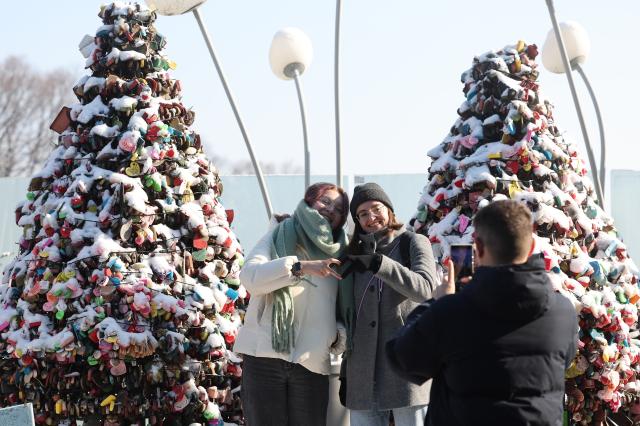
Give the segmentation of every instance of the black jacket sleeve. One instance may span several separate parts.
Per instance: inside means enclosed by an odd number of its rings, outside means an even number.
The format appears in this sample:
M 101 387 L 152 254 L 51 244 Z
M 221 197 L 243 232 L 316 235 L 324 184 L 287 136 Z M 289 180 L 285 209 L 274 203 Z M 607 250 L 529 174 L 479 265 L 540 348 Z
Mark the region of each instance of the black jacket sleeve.
M 431 300 L 418 306 L 409 316 L 405 325 L 398 333 L 395 338 L 386 343 L 387 358 L 394 371 L 402 377 L 415 384 L 421 384 L 437 375 L 441 366 L 441 361 L 438 351 L 438 345 L 436 313 L 431 305 L 435 302 Z
M 573 321 L 571 322 L 573 329 L 573 337 L 570 341 L 565 360 L 565 369 L 569 368 L 569 367 L 575 358 L 577 353 L 577 343 L 579 338 L 578 331 L 579 330 L 578 325 L 577 318 L 575 315 L 572 317 Z

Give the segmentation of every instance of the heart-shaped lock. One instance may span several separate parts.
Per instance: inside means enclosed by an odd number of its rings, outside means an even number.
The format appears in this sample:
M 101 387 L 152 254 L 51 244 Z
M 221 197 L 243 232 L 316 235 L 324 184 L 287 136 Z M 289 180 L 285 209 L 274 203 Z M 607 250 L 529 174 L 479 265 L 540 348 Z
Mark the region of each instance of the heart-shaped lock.
M 129 165 L 125 170 L 125 174 L 128 176 L 132 177 L 136 177 L 140 175 L 141 171 L 140 165 L 136 162 L 134 161 L 129 164 Z

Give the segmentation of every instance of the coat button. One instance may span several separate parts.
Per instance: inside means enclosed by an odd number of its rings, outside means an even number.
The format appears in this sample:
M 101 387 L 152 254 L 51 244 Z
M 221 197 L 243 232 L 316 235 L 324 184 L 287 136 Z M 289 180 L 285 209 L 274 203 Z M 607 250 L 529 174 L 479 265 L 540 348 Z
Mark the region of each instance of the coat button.
M 371 323 L 369 324 L 372 328 L 376 326 L 376 321 L 371 321 Z

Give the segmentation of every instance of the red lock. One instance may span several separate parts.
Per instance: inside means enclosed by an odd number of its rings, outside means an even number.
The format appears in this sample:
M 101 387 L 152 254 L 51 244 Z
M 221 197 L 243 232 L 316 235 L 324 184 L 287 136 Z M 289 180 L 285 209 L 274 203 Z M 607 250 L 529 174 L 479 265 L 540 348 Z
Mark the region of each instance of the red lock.
M 98 343 L 99 340 L 98 335 L 98 330 L 99 329 L 95 328 L 88 334 L 89 339 L 95 343 Z
M 60 235 L 64 238 L 69 238 L 71 231 L 71 229 L 67 221 L 66 223 L 66 220 L 60 230 Z
M 193 247 L 199 250 L 206 249 L 208 245 L 208 238 L 204 237 L 197 237 L 193 239 Z
M 232 209 L 226 209 L 225 212 L 227 217 L 227 221 L 230 225 L 233 221 L 235 216 L 234 210 Z
M 236 336 L 231 333 L 225 333 L 223 334 L 225 342 L 230 345 L 234 343 L 235 341 Z

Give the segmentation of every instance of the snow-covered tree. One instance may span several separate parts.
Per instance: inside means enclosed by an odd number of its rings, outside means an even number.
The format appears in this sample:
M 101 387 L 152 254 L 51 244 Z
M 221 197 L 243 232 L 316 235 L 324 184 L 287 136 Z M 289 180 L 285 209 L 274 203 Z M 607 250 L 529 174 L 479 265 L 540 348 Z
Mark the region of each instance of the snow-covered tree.
M 611 413 L 639 414 L 637 400 L 640 393 L 640 344 L 638 326 L 638 308 L 640 300 L 638 285 L 638 269 L 630 258 L 610 216 L 602 209 L 576 145 L 565 138 L 554 122 L 552 105 L 539 90 L 536 46 L 520 41 L 515 45 L 475 57 L 471 68 L 461 75 L 465 99 L 457 112 L 459 117 L 444 140 L 427 154 L 432 160 L 429 171 L 429 180 L 423 191 L 413 222 L 414 228 L 429 236 L 437 253 L 442 257 L 448 256 L 451 243 L 471 243 L 473 230 L 471 221 L 476 211 L 492 201 L 509 198 L 525 202 L 533 213 L 537 253 L 543 253 L 553 286 L 572 301 L 579 317 L 579 352 L 566 374 L 567 408 L 570 420 L 579 425 L 595 424 Z
M 234 212 L 225 210 L 219 200 L 223 188 L 216 169 L 203 152 L 199 136 L 190 129 L 195 113 L 182 104 L 180 83 L 168 74 L 176 65 L 161 53 L 167 40 L 154 28 L 155 14 L 141 5 L 116 2 L 101 8 L 99 15 L 103 22 L 94 36 L 83 39 L 81 46 L 89 73 L 72 88 L 79 101 L 60 113 L 56 120 L 60 133 L 58 144 L 40 171 L 35 171 L 25 201 L 16 208 L 16 221 L 23 230 L 16 259 L 5 269 L 0 288 L 0 338 L 1 406 L 33 401 L 38 424 L 74 424 L 76 419 L 97 419 L 108 425 L 153 424 L 172 425 L 242 423 L 242 416 L 238 392 L 242 361 L 231 351 L 248 295 L 237 278 L 243 261 L 241 246 L 230 227 Z

